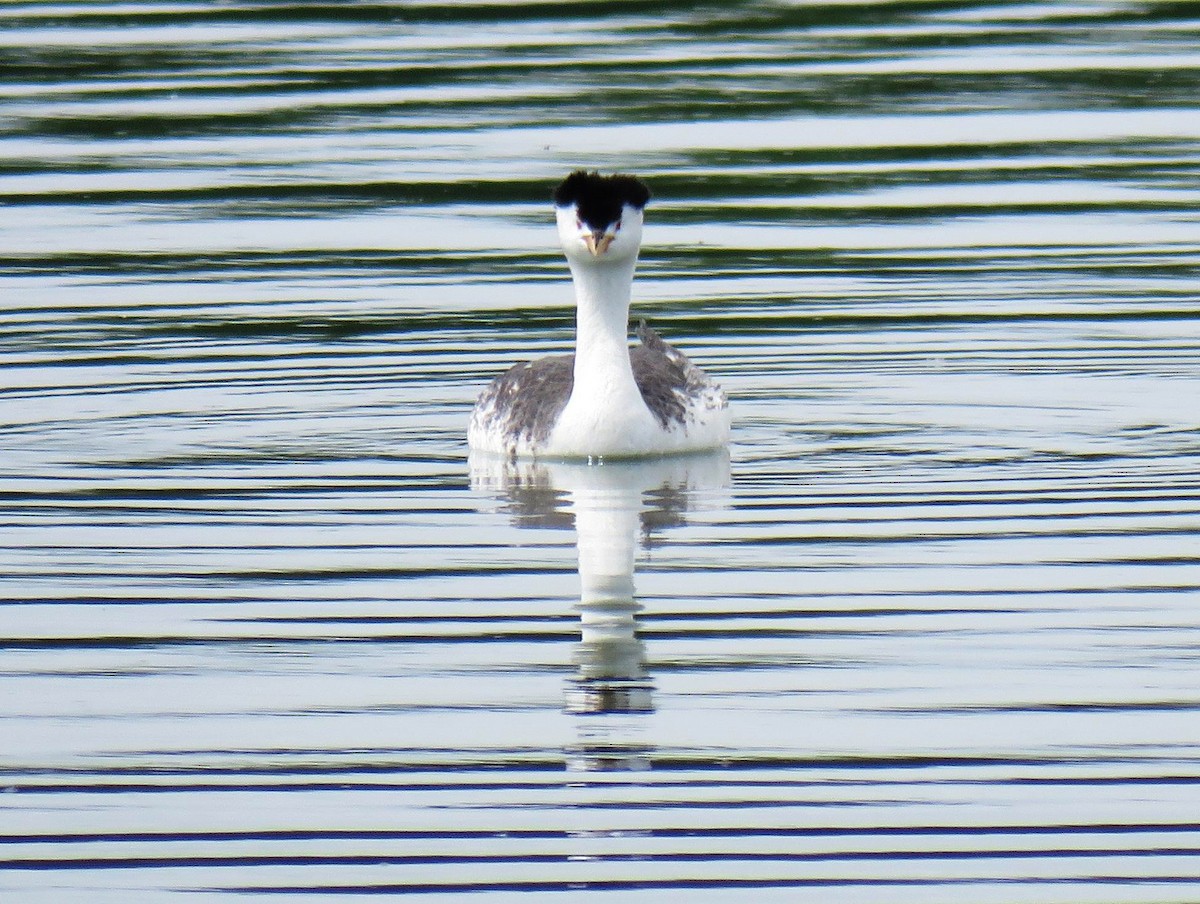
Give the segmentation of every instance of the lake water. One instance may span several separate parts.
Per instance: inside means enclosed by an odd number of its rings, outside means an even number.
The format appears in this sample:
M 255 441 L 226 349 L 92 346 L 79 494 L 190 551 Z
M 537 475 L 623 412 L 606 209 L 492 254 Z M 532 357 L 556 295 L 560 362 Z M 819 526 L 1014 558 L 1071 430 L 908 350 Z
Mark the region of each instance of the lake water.
M 636 902 L 1196 902 L 1200 897 L 1200 13 L 1191 3 L 497 3 L 63 2 L 0 7 L 0 833 L 0 898 L 22 904 L 390 898 Z M 507 466 L 467 458 L 464 427 L 476 393 L 511 362 L 570 347 L 573 309 L 548 199 L 554 183 L 578 165 L 638 173 L 654 189 L 634 309 L 726 385 L 736 418 L 730 454 L 641 464 Z

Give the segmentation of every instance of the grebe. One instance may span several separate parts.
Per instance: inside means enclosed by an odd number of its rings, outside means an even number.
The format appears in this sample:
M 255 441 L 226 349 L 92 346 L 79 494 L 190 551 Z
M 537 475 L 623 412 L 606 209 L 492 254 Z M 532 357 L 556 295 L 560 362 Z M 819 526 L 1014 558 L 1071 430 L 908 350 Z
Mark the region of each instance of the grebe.
M 558 235 L 572 275 L 577 306 L 575 355 L 545 357 L 513 367 L 493 381 L 480 396 L 473 411 L 467 438 L 472 449 L 515 457 L 591 458 L 656 456 L 721 448 L 729 442 L 730 416 L 725 392 L 643 321 L 636 331 L 641 345 L 629 348 L 628 323 L 633 277 L 642 236 L 643 210 L 651 195 L 639 179 L 626 175 L 602 176 L 580 170 L 569 175 L 554 191 Z

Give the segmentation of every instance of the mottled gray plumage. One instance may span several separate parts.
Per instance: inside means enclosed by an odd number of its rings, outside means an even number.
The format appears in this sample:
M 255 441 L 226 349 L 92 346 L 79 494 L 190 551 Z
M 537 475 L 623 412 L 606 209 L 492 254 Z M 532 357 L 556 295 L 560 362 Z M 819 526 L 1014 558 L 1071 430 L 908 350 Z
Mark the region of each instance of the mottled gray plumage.
M 630 354 L 635 380 L 645 403 L 664 429 L 668 428 L 672 421 L 681 424 L 685 423 L 688 401 L 695 399 L 709 383 L 705 374 L 684 355 L 664 340 L 642 319 L 636 331 L 641 345 L 633 348 Z
M 478 405 L 488 419 L 503 419 L 502 432 L 514 440 L 540 444 L 547 440 L 572 394 L 574 379 L 574 355 L 544 357 L 514 366 L 493 380 L 481 396 Z M 641 344 L 630 349 L 630 359 L 635 381 L 646 405 L 665 430 L 673 423 L 685 424 L 689 400 L 694 400 L 712 386 L 705 374 L 642 320 L 636 331 Z
M 570 398 L 573 386 L 574 355 L 544 357 L 516 365 L 494 379 L 480 396 L 476 409 L 488 425 L 500 421 L 499 432 L 517 442 L 523 441 L 538 444 L 545 442 Z

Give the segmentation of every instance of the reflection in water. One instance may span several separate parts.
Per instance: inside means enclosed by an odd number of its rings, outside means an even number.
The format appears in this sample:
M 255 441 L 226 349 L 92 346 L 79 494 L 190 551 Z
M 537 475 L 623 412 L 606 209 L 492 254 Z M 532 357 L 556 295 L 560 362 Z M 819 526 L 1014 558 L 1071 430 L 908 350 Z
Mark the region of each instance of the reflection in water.
M 573 659 L 576 669 L 566 691 L 566 711 L 578 717 L 577 743 L 568 753 L 568 768 L 579 771 L 648 770 L 652 745 L 645 738 L 645 717 L 654 711 L 652 676 L 647 669 L 645 647 L 637 632 L 640 607 L 635 598 L 634 569 L 639 537 L 648 543 L 654 530 L 684 523 L 684 516 L 707 492 L 727 485 L 730 462 L 726 451 L 702 455 L 594 464 L 559 462 L 517 462 L 485 454 L 471 457 L 471 480 L 476 491 L 503 496 L 510 502 L 515 524 L 565 527 L 574 522 L 578 552 L 580 637 Z

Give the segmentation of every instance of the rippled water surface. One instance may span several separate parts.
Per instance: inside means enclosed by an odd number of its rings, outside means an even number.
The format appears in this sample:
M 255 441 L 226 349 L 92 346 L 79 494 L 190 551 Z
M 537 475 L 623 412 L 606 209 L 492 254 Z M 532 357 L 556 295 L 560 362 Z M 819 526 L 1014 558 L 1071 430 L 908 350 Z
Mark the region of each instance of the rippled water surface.
M 1200 10 L 1193 3 L 784 3 L 338 4 L 9 2 L 0 7 L 0 774 L 0 885 L 5 902 L 324 901 L 355 896 L 626 901 L 985 902 L 1196 902 L 1200 888 Z M 577 165 L 639 173 L 654 189 L 633 316 L 645 317 L 727 386 L 736 414 L 730 455 L 635 464 L 515 466 L 467 459 L 464 424 L 477 391 L 511 362 L 570 347 L 573 307 L 547 196 Z

